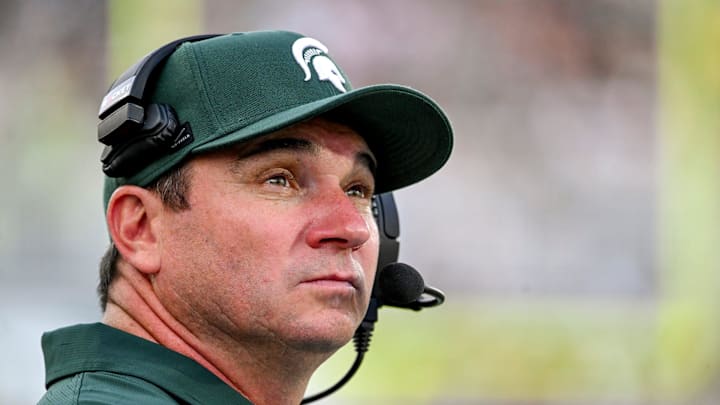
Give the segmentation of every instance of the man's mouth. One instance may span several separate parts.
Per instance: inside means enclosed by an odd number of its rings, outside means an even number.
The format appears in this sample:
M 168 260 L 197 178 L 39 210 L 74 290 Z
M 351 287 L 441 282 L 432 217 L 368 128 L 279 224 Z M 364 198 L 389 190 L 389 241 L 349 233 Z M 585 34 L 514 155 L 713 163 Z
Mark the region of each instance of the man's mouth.
M 310 278 L 304 281 L 303 284 L 315 285 L 319 287 L 351 289 L 356 290 L 360 288 L 360 282 L 357 276 L 350 274 L 331 273 Z

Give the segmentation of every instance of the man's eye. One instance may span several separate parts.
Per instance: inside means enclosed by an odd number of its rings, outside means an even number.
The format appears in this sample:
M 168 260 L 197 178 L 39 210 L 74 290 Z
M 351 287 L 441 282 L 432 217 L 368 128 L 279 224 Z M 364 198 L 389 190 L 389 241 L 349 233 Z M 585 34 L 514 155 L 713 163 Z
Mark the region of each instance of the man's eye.
M 276 185 L 282 187 L 289 187 L 290 185 L 290 181 L 291 181 L 288 176 L 289 175 L 281 174 L 280 174 L 272 176 L 265 181 L 267 184 Z
M 371 194 L 368 189 L 367 187 L 357 184 L 359 185 L 354 185 L 347 190 L 346 194 L 351 197 L 362 198 L 369 198 Z

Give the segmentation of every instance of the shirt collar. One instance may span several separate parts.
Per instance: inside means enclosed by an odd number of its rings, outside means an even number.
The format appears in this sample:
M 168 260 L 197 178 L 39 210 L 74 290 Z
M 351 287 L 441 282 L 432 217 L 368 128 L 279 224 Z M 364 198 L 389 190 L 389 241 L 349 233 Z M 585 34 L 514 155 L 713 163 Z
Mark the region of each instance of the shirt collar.
M 216 404 L 251 404 L 248 400 L 205 368 L 190 358 L 152 342 L 100 323 L 71 326 L 44 333 L 42 337 L 42 346 L 45 357 L 46 379 L 46 387 L 51 385 L 56 380 L 81 372 L 106 371 L 129 375 L 144 379 L 191 403 Z

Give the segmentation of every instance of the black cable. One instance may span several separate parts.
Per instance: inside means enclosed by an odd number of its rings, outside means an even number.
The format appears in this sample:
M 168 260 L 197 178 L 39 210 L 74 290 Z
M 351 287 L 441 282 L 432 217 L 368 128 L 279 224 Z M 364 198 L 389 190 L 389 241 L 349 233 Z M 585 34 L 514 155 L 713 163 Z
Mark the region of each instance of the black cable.
M 349 370 L 344 377 L 331 387 L 321 392 L 305 398 L 301 402 L 301 404 L 306 404 L 312 402 L 330 395 L 335 392 L 348 382 L 354 375 L 359 368 L 364 356 L 364 352 L 358 352 L 354 362 Z
M 335 392 L 343 386 L 352 378 L 359 368 L 366 352 L 368 351 L 375 323 L 377 320 L 377 310 L 379 306 L 377 299 L 372 297 L 364 320 L 354 333 L 353 338 L 354 347 L 357 354 L 354 362 L 351 367 L 341 380 L 329 388 L 321 392 L 305 398 L 301 402 L 301 404 L 306 404 L 325 397 Z

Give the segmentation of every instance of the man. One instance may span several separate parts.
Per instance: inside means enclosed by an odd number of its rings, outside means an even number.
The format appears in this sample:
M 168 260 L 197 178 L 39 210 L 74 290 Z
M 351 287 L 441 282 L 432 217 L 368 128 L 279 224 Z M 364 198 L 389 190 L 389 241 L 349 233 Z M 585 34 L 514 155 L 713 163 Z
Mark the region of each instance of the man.
M 354 89 L 319 41 L 289 32 L 255 32 L 184 39 L 149 56 L 116 81 L 101 105 L 99 139 L 107 145 L 104 154 L 106 220 L 112 243 L 102 262 L 99 291 L 104 312 L 102 323 L 65 328 L 43 335 L 48 391 L 40 403 L 97 403 L 300 404 L 309 379 L 320 364 L 350 340 L 368 308 L 377 263 L 379 238 L 371 207 L 371 196 L 412 184 L 437 171 L 448 159 L 453 140 L 448 120 L 432 100 L 414 90 L 390 84 Z

